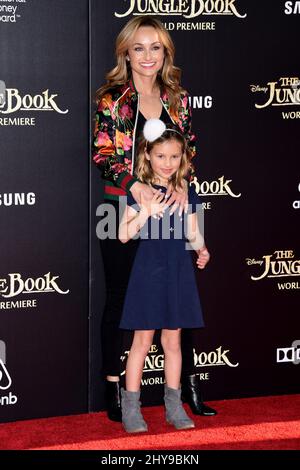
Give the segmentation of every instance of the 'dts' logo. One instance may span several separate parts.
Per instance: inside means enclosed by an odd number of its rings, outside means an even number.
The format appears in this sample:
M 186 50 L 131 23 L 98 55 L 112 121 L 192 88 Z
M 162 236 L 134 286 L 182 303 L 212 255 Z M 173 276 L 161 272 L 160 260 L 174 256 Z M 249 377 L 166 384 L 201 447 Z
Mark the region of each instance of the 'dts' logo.
M 5 345 L 4 341 L 0 340 L 0 390 L 6 390 L 11 387 L 12 382 L 11 378 L 5 364 L 6 362 L 6 345 Z

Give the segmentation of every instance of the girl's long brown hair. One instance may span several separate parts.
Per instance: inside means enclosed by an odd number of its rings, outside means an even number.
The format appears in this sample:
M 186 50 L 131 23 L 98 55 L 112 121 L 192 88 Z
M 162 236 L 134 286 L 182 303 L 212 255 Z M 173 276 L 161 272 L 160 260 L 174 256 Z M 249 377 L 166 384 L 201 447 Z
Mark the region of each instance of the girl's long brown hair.
M 181 144 L 182 152 L 182 156 L 180 166 L 176 173 L 171 177 L 170 182 L 175 190 L 179 188 L 184 190 L 184 180 L 189 170 L 191 158 L 191 152 L 183 135 L 175 131 L 175 126 L 169 126 L 169 129 L 165 130 L 163 134 L 159 138 L 152 142 L 147 141 L 144 137 L 139 141 L 138 148 L 138 154 L 134 173 L 141 183 L 152 184 L 157 184 L 158 182 L 153 172 L 150 162 L 146 157 L 146 151 L 149 155 L 155 145 L 170 141 L 175 140 Z
M 181 72 L 180 68 L 174 65 L 175 46 L 168 32 L 159 20 L 149 15 L 133 17 L 123 28 L 117 37 L 115 45 L 116 66 L 112 70 L 107 73 L 106 77 L 107 83 L 100 87 L 96 94 L 97 101 L 99 102 L 101 98 L 107 91 L 113 87 L 125 84 L 131 77 L 130 63 L 126 61 L 126 57 L 129 45 L 136 31 L 142 26 L 148 26 L 152 27 L 158 32 L 160 40 L 164 47 L 165 57 L 163 67 L 157 78 L 161 89 L 167 92 L 170 105 L 170 113 L 178 116 L 178 111 L 180 104 L 180 93 L 182 89 L 180 85 Z

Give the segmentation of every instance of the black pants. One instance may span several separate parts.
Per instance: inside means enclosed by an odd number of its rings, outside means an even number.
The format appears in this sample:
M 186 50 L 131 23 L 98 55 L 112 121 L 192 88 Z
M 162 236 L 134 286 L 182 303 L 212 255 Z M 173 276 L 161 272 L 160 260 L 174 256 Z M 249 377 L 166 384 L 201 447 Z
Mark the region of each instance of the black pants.
M 119 325 L 122 313 L 125 296 L 132 266 L 134 261 L 139 240 L 131 240 L 125 244 L 121 243 L 118 239 L 113 239 L 108 238 L 100 241 L 103 259 L 106 284 L 106 302 L 103 316 L 102 327 L 103 375 L 119 376 L 121 368 L 120 357 L 122 352 L 123 340 L 123 331 L 119 329 Z M 182 367 L 183 375 L 190 375 L 195 373 L 193 351 L 197 330 L 189 329 L 182 330 L 182 358 L 183 362 Z M 110 201 L 114 207 L 119 218 L 119 206 L 118 202 Z

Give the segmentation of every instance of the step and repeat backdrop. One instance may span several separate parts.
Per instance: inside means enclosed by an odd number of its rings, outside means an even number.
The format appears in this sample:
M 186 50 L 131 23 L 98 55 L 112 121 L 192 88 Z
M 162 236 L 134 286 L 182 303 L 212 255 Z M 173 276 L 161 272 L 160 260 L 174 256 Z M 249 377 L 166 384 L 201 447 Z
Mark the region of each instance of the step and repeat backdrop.
M 105 73 L 114 66 L 114 41 L 119 31 L 133 15 L 149 14 L 158 16 L 170 32 L 176 46 L 176 64 L 183 69 L 183 85 L 189 91 L 193 115 L 193 129 L 198 141 L 195 188 L 205 201 L 205 237 L 212 256 L 209 266 L 197 274 L 207 328 L 199 331 L 194 350 L 194 361 L 202 382 L 205 399 L 215 399 L 299 392 L 300 348 L 299 313 L 299 243 L 300 185 L 299 162 L 300 79 L 298 44 L 300 6 L 298 1 L 219 0 L 109 0 L 0 0 L 0 386 L 0 422 L 100 410 L 104 406 L 100 333 L 105 294 L 105 281 L 96 230 L 97 222 L 96 209 L 103 201 L 103 185 L 99 172 L 91 163 L 90 149 L 95 90 L 104 82 Z M 163 385 L 163 354 L 157 337 L 146 360 L 143 381 L 144 404 L 161 403 Z M 128 339 L 121 356 L 125 367 L 130 343 Z
M 81 0 L 0 0 L 0 275 L 0 422 L 21 419 L 86 412 L 88 408 L 88 226 L 89 148 L 89 105 L 88 2 Z
M 300 209 L 299 133 L 300 117 L 300 78 L 298 45 L 300 18 L 300 2 L 273 0 L 187 0 L 183 1 L 129 0 L 112 0 L 105 2 L 91 1 L 92 49 L 92 93 L 104 82 L 105 73 L 114 66 L 114 40 L 124 24 L 135 15 L 156 15 L 164 23 L 176 44 L 176 63 L 183 71 L 182 84 L 189 91 L 193 114 L 193 129 L 198 141 L 196 161 L 197 175 L 193 183 L 204 200 L 206 241 L 211 253 L 211 261 L 204 272 L 198 272 L 199 287 L 203 304 L 206 328 L 200 331 L 194 349 L 195 364 L 203 385 L 205 399 L 220 399 L 268 394 L 299 393 L 300 352 L 299 283 L 300 269 L 299 223 Z M 92 377 L 97 378 L 101 367 L 99 333 L 103 300 L 103 275 L 95 231 L 97 220 L 95 209 L 102 200 L 102 185 L 98 170 L 92 168 L 92 224 L 91 228 L 92 264 L 91 342 L 92 360 Z M 144 404 L 160 403 L 163 387 L 163 355 L 157 338 L 146 360 L 143 378 Z M 103 406 L 100 381 L 92 380 L 91 409 Z M 124 366 L 129 347 L 129 341 L 122 354 Z

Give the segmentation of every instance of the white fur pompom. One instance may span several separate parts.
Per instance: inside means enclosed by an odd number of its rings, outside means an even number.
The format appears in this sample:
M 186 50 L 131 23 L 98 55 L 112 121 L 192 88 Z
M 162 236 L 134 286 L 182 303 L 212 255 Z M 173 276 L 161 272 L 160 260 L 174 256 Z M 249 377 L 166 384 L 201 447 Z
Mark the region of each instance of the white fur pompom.
M 143 132 L 144 136 L 147 141 L 152 142 L 159 138 L 164 132 L 166 130 L 166 126 L 164 122 L 159 119 L 150 119 L 148 120 L 147 120 L 144 126 Z

